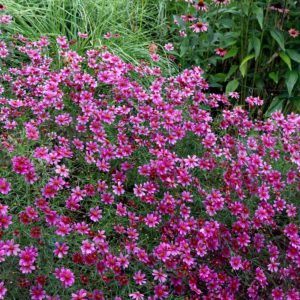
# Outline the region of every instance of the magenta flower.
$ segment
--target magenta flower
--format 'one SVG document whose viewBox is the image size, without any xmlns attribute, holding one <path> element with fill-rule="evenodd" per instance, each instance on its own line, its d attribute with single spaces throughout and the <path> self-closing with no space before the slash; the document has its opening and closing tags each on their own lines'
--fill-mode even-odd
<svg viewBox="0 0 300 300">
<path fill-rule="evenodd" d="M 167 51 L 171 51 L 174 50 L 174 47 L 172 43 L 168 43 L 164 45 L 164 47 Z"/>
<path fill-rule="evenodd" d="M 1 300 L 4 299 L 6 292 L 7 294 L 7 289 L 5 288 L 4 283 L 3 281 L 0 281 L 0 298 Z"/>
<path fill-rule="evenodd" d="M 207 24 L 200 21 L 196 23 L 190 26 L 190 27 L 193 31 L 193 32 L 197 33 L 202 32 L 206 32 L 208 30 L 208 26 Z"/>
<path fill-rule="evenodd" d="M 0 191 L 1 193 L 6 195 L 7 194 L 10 192 L 11 188 L 11 184 L 8 182 L 7 181 L 5 178 L 0 178 Z"/>
<path fill-rule="evenodd" d="M 69 287 L 73 285 L 75 281 L 75 277 L 73 272 L 69 269 L 63 267 L 61 268 L 56 268 L 54 274 L 57 279 L 60 280 L 64 287 Z"/>
</svg>

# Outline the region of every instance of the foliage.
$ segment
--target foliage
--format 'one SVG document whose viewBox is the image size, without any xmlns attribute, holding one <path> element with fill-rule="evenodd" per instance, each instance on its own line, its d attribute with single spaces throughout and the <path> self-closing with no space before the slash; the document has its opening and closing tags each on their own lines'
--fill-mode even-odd
<svg viewBox="0 0 300 300">
<path fill-rule="evenodd" d="M 46 0 L 42 1 L 38 0 L 7 0 L 5 4 L 7 8 L 8 13 L 14 17 L 13 22 L 9 28 L 12 33 L 18 33 L 23 35 L 30 40 L 35 40 L 42 36 L 48 36 L 52 42 L 59 36 L 66 36 L 72 45 L 72 49 L 80 53 L 84 53 L 87 49 L 101 47 L 105 44 L 106 47 L 127 61 L 136 63 L 140 60 L 149 60 L 149 53 L 148 48 L 151 43 L 155 43 L 159 46 L 164 39 L 167 33 L 165 25 L 166 21 L 166 4 L 168 0 L 163 0 L 158 2 L 154 0 L 116 0 L 112 1 L 100 0 Z M 164 66 L 164 70 L 173 71 L 177 68 L 163 55 L 159 65 Z M 88 34 L 87 38 L 83 39 L 78 37 L 78 32 Z M 57 48 L 52 48 L 51 51 L 57 52 Z"/>
<path fill-rule="evenodd" d="M 265 99 L 263 110 L 267 117 L 273 110 L 280 110 L 287 112 L 293 110 L 300 111 L 300 82 L 299 78 L 300 66 L 300 42 L 298 22 L 300 15 L 300 2 L 292 0 L 280 1 L 260 0 L 218 1 L 191 0 L 175 2 L 174 7 L 174 23 L 170 32 L 170 38 L 174 43 L 178 62 L 185 68 L 192 65 L 200 65 L 209 74 L 207 78 L 211 86 L 220 91 L 238 91 L 242 94 L 240 104 L 244 104 L 244 100 L 248 94 L 261 97 Z M 195 29 L 197 23 L 202 26 Z"/>
</svg>

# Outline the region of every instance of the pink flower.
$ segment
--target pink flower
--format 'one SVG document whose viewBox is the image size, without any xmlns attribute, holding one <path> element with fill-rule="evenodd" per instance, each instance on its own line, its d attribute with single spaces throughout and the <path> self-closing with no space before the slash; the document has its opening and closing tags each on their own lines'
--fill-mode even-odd
<svg viewBox="0 0 300 300">
<path fill-rule="evenodd" d="M 135 300 L 142 300 L 144 299 L 144 295 L 137 291 L 138 292 L 136 292 L 129 294 L 130 297 Z"/>
<path fill-rule="evenodd" d="M 193 31 L 193 32 L 197 33 L 202 32 L 206 32 L 208 30 L 208 26 L 207 24 L 200 21 L 196 23 L 190 26 L 190 27 Z"/>
<path fill-rule="evenodd" d="M 230 0 L 213 0 L 213 2 L 217 5 L 228 5 L 230 2 Z"/>
<path fill-rule="evenodd" d="M 78 32 L 78 36 L 81 38 L 86 38 L 89 36 L 87 35 L 89 34 L 85 33 Z"/>
<path fill-rule="evenodd" d="M 233 269 L 236 270 L 240 270 L 238 269 L 242 268 L 242 264 L 241 257 L 239 256 L 234 256 L 236 257 L 232 257 L 230 261 L 230 263 Z"/>
<path fill-rule="evenodd" d="M 172 43 L 168 43 L 164 45 L 164 48 L 168 51 L 173 51 L 174 49 L 174 47 Z"/>
<path fill-rule="evenodd" d="M 12 21 L 12 16 L 8 15 L 3 15 L 1 16 L 0 17 L 0 25 L 1 23 L 4 24 L 10 24 Z"/>
<path fill-rule="evenodd" d="M 141 285 L 145 284 L 146 282 L 145 274 L 143 274 L 140 270 L 134 274 L 133 279 L 135 280 L 136 284 Z"/>
<path fill-rule="evenodd" d="M 69 247 L 66 243 L 62 243 L 56 242 L 55 245 L 55 250 L 53 252 L 58 258 L 62 258 L 69 253 L 68 252 Z"/>
<path fill-rule="evenodd" d="M 295 38 L 299 36 L 299 31 L 294 28 L 292 28 L 288 30 L 289 35 L 293 38 Z"/>
<path fill-rule="evenodd" d="M 81 250 L 84 255 L 87 255 L 93 253 L 95 250 L 94 244 L 89 242 L 88 240 L 84 240 L 82 243 Z"/>
<path fill-rule="evenodd" d="M 151 59 L 155 62 L 161 61 L 160 60 L 160 56 L 158 54 L 154 53 L 152 54 L 150 54 Z"/>
<path fill-rule="evenodd" d="M 2 281 L 0 281 L 0 298 L 1 300 L 4 299 L 5 295 L 7 291 L 7 290 L 4 285 L 4 282 Z"/>
<path fill-rule="evenodd" d="M 73 285 L 75 281 L 75 277 L 73 272 L 69 269 L 63 267 L 61 268 L 56 268 L 54 274 L 57 279 L 61 281 L 64 287 L 69 287 Z"/>
<path fill-rule="evenodd" d="M 45 299 L 46 293 L 41 287 L 39 287 L 33 286 L 31 289 L 30 293 L 31 295 L 31 299 L 34 300 L 40 300 Z"/>
<path fill-rule="evenodd" d="M 216 54 L 222 57 L 224 57 L 227 53 L 228 51 L 226 49 L 222 48 L 216 48 L 215 51 Z"/>
<path fill-rule="evenodd" d="M 154 214 L 147 214 L 147 216 L 145 218 L 145 223 L 148 227 L 153 228 L 157 226 L 160 222 L 160 218 L 159 218 L 158 214 L 152 213 Z"/>
<path fill-rule="evenodd" d="M 203 11 L 207 11 L 208 9 L 206 3 L 205 4 L 204 0 L 198 0 L 198 2 L 193 6 L 198 10 Z"/>
<path fill-rule="evenodd" d="M 8 194 L 10 192 L 11 188 L 11 187 L 10 183 L 7 182 L 5 178 L 0 178 L 0 192 L 3 194 Z"/>
<path fill-rule="evenodd" d="M 19 174 L 25 175 L 30 173 L 30 172 L 34 170 L 32 165 L 29 159 L 23 156 L 17 156 L 12 158 L 13 171 Z"/>
<path fill-rule="evenodd" d="M 271 299 L 276 300 L 283 300 L 284 298 L 284 294 L 281 288 L 278 287 L 272 290 L 272 296 L 273 298 Z"/>
<path fill-rule="evenodd" d="M 164 273 L 163 273 L 162 269 L 158 270 L 153 270 L 152 274 L 154 278 L 154 280 L 158 280 L 159 282 L 164 283 L 167 279 L 167 275 Z"/>
<path fill-rule="evenodd" d="M 80 290 L 74 293 L 72 293 L 71 298 L 71 300 L 86 300 L 88 299 L 87 295 L 87 291 L 83 289 Z"/>
<path fill-rule="evenodd" d="M 169 295 L 167 286 L 163 285 L 157 285 L 156 287 L 155 285 L 154 292 L 157 299 L 164 299 L 168 298 Z"/>
<path fill-rule="evenodd" d="M 256 270 L 256 277 L 255 277 L 257 281 L 261 284 L 262 288 L 265 288 L 268 284 L 266 276 L 263 271 L 260 267 L 257 267 Z"/>
<path fill-rule="evenodd" d="M 94 222 L 98 222 L 102 217 L 102 210 L 98 208 L 100 207 L 96 206 L 95 208 L 91 208 L 89 212 L 89 216 L 92 221 Z"/>
<path fill-rule="evenodd" d="M 20 251 L 19 244 L 15 244 L 14 240 L 13 239 L 11 240 L 7 240 L 3 246 L 4 251 L 5 249 L 5 254 L 8 256 L 17 256 Z"/>
<path fill-rule="evenodd" d="M 69 177 L 69 169 L 64 165 L 57 165 L 55 171 L 57 174 L 63 177 Z"/>
<path fill-rule="evenodd" d="M 55 185 L 48 183 L 50 184 L 46 184 L 42 189 L 42 193 L 45 198 L 54 198 L 56 195 L 58 191 L 58 188 L 54 186 Z"/>
<path fill-rule="evenodd" d="M 235 99 L 239 99 L 239 97 L 240 97 L 238 92 L 231 92 L 230 91 L 229 96 Z"/>
</svg>

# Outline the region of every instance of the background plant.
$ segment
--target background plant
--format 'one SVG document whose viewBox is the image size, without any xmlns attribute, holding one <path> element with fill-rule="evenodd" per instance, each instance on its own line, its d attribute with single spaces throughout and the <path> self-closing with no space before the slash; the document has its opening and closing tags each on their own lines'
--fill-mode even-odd
<svg viewBox="0 0 300 300">
<path fill-rule="evenodd" d="M 95 1 L 91 0 L 47 0 L 43 1 L 35 0 L 8 0 L 5 4 L 7 7 L 7 12 L 14 17 L 13 22 L 10 27 L 11 32 L 23 34 L 27 38 L 33 40 L 38 38 L 43 35 L 47 35 L 53 41 L 59 36 L 66 36 L 71 42 L 72 49 L 83 53 L 86 49 L 100 47 L 104 45 L 111 51 L 112 51 L 128 61 L 136 63 L 141 59 L 149 61 L 149 45 L 154 43 L 160 46 L 164 41 L 167 31 L 166 25 L 167 15 L 166 7 L 168 1 L 142 0 L 132 0 L 128 1 L 122 0 L 109 1 L 103 0 L 99 0 Z M 169 71 L 176 70 L 176 66 L 172 65 L 168 58 L 162 53 L 161 59 L 158 65 L 164 66 L 163 71 Z M 78 32 L 85 33 L 89 35 L 84 39 L 78 37 Z M 57 47 L 49 50 L 57 51 Z M 108 33 L 108 38 L 103 37 Z"/>
<path fill-rule="evenodd" d="M 173 3 L 174 23 L 170 32 L 170 37 L 177 45 L 177 58 L 183 68 L 194 64 L 200 65 L 209 73 L 208 79 L 212 87 L 225 92 L 240 91 L 242 100 L 238 103 L 243 104 L 245 97 L 249 94 L 262 97 L 265 101 L 262 111 L 268 115 L 275 110 L 281 110 L 285 112 L 293 110 L 298 111 L 300 106 L 299 89 L 299 70 L 300 56 L 299 47 L 300 43 L 298 21 L 300 14 L 300 2 L 291 0 L 283 1 L 201 1 L 181 1 Z M 196 33 L 189 27 L 199 21 L 208 25 L 208 31 Z M 179 37 L 178 30 L 186 32 L 187 37 Z M 185 20 L 192 17 L 196 18 L 191 21 Z"/>
</svg>

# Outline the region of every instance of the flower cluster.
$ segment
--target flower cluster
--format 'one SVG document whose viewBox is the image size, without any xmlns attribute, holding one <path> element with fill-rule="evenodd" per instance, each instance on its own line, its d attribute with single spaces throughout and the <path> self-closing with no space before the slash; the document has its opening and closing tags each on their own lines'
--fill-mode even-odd
<svg viewBox="0 0 300 300">
<path fill-rule="evenodd" d="M 117 299 L 174 299 L 180 297 L 195 299 L 300 299 L 300 246 L 299 223 L 300 159 L 300 116 L 296 114 L 284 115 L 275 111 L 267 121 L 252 120 L 245 107 L 231 107 L 230 100 L 226 95 L 210 93 L 201 68 L 195 67 L 172 77 L 163 77 L 158 67 L 152 68 L 145 64 L 135 65 L 127 63 L 105 49 L 89 50 L 82 56 L 72 50 L 65 36 L 57 38 L 63 67 L 57 67 L 47 55 L 48 39 L 44 37 L 34 43 L 19 35 L 16 39 L 14 51 L 28 57 L 25 62 L 2 71 L 3 92 L 0 101 L 1 163 L 5 165 L 0 174 L 0 268 L 12 276 L 0 282 L 0 299 L 4 298 L 7 291 L 16 299 L 24 289 L 30 299 Z M 249 109 L 264 103 L 259 97 L 248 97 L 246 102 Z M 166 45 L 166 50 L 171 50 L 173 45 Z"/>
</svg>

